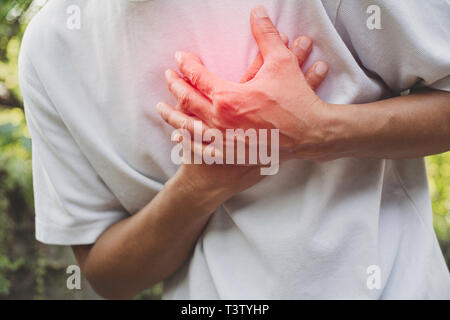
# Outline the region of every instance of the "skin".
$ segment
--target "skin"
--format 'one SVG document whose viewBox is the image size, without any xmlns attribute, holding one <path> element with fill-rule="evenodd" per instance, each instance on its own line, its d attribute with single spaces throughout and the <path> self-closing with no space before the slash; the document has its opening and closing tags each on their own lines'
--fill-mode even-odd
<svg viewBox="0 0 450 320">
<path fill-rule="evenodd" d="M 114 225 L 104 232 L 93 245 L 72 246 L 73 250 L 82 272 L 96 291 L 105 298 L 114 299 L 126 299 L 131 298 L 143 290 L 169 277 L 188 259 L 199 236 L 211 215 L 221 204 L 234 195 L 252 186 L 263 178 L 257 166 L 219 165 L 187 165 L 183 164 L 152 201 L 138 212 Z M 305 61 L 312 49 L 312 42 L 306 37 L 299 37 L 290 48 L 294 55 L 297 69 Z M 313 89 L 317 88 L 326 76 L 327 66 L 324 62 L 318 62 L 305 73 L 305 80 Z M 180 123 L 187 116 L 182 110 L 182 102 L 177 109 L 169 106 L 159 111 L 167 122 Z M 263 57 L 260 53 L 240 83 L 247 83 L 253 79 L 263 64 Z M 287 50 L 288 38 L 282 35 L 280 41 Z M 180 77 L 175 74 L 167 74 L 168 79 L 173 76 L 178 82 Z M 302 39 L 307 39 L 305 47 L 298 46 Z M 322 67 L 322 73 L 316 73 L 318 65 Z M 190 114 L 190 119 L 197 119 Z M 255 26 L 255 31 L 261 26 Z M 195 58 L 199 63 L 201 59 Z M 171 113 L 165 113 L 168 109 Z M 198 146 L 191 149 L 195 150 Z"/>
<path fill-rule="evenodd" d="M 166 75 L 170 90 L 178 99 L 178 104 L 175 108 L 163 103 L 158 105 L 158 111 L 166 122 L 176 128 L 191 128 L 192 121 L 201 120 L 208 126 L 221 129 L 228 128 L 280 128 L 281 152 L 288 158 L 319 160 L 337 159 L 344 156 L 361 157 L 400 158 L 417 157 L 449 150 L 450 136 L 450 97 L 448 93 L 427 90 L 410 95 L 362 105 L 332 105 L 321 101 L 314 92 L 326 74 L 319 74 L 321 63 L 317 63 L 303 75 L 300 66 L 311 50 L 302 50 L 298 47 L 288 49 L 268 17 L 258 7 L 252 12 L 251 19 L 252 31 L 260 49 L 261 53 L 240 83 L 231 83 L 218 78 L 203 66 L 199 58 L 191 54 L 181 53 L 176 56 L 180 70 L 186 81 L 171 70 Z M 94 245 L 73 247 L 78 262 L 85 275 L 96 291 L 104 297 L 120 299 L 130 298 L 145 289 L 173 274 L 188 258 L 202 230 L 215 209 L 232 196 L 257 183 L 262 177 L 257 166 L 211 165 L 181 165 L 178 171 L 166 184 L 163 189 L 150 203 L 137 213 L 106 230 Z"/>
<path fill-rule="evenodd" d="M 175 55 L 182 77 L 173 75 L 167 78 L 170 90 L 176 96 L 185 115 L 177 114 L 175 122 L 172 116 L 176 111 L 164 103 L 159 105 L 158 109 L 163 119 L 174 127 L 191 129 L 191 123 L 194 119 L 201 120 L 210 127 L 222 130 L 226 128 L 244 128 L 265 129 L 278 128 L 280 132 L 280 156 L 285 159 L 293 158 L 322 161 L 330 160 L 346 157 L 388 158 L 392 159 L 421 157 L 450 150 L 450 93 L 436 90 L 421 90 L 408 95 L 365 104 L 334 105 L 322 101 L 311 88 L 298 65 L 295 55 L 284 46 L 279 34 L 263 7 L 258 7 L 253 10 L 251 17 L 253 33 L 259 46 L 264 64 L 249 82 L 241 83 L 234 83 L 223 80 L 208 70 L 194 54 L 179 52 Z"/>
</svg>

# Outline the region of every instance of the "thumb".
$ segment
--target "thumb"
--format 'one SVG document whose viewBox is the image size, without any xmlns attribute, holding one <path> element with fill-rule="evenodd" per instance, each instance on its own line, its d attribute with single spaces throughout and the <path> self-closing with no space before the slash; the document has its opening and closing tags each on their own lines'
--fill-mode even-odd
<svg viewBox="0 0 450 320">
<path fill-rule="evenodd" d="M 279 50 L 288 50 L 284 44 L 277 29 L 276 28 L 269 17 L 266 9 L 262 6 L 257 6 L 252 9 L 251 15 L 251 27 L 253 35 L 257 43 L 263 58 L 267 58 L 271 52 L 275 52 Z"/>
<path fill-rule="evenodd" d="M 256 58 L 244 76 L 240 81 L 240 83 L 244 83 L 249 81 L 253 79 L 259 71 L 263 65 L 264 63 L 263 57 L 262 56 L 259 52 Z M 289 39 L 287 35 L 283 33 L 279 33 L 282 40 L 286 47 L 287 47 L 289 43 Z"/>
</svg>

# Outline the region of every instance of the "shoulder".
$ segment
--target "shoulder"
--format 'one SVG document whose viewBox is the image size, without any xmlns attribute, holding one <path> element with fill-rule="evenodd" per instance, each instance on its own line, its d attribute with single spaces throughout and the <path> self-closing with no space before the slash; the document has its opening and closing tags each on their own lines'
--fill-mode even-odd
<svg viewBox="0 0 450 320">
<path fill-rule="evenodd" d="M 395 52 L 399 54 L 403 54 L 405 59 L 413 52 L 430 54 L 432 59 L 449 59 L 450 34 L 448 30 L 450 26 L 450 0 L 401 0 L 397 1 L 379 0 L 362 0 L 356 1 L 342 0 L 338 15 L 338 24 L 343 27 L 350 36 L 353 45 L 377 52 L 382 51 L 387 54 Z"/>
<path fill-rule="evenodd" d="M 338 16 L 343 23 L 355 23 L 359 24 L 364 23 L 360 27 L 362 30 L 366 25 L 368 18 L 377 16 L 380 20 L 381 24 L 381 30 L 387 28 L 396 27 L 407 28 L 412 30 L 421 29 L 429 30 L 432 29 L 441 29 L 444 23 L 448 25 L 450 17 L 450 1 L 446 0 L 430 0 L 426 1 L 418 0 L 400 0 L 396 1 L 386 0 L 360 0 L 356 1 L 350 0 L 341 0 L 338 12 Z"/>
<path fill-rule="evenodd" d="M 415 0 L 400 0 L 396 1 L 380 0 L 342 0 L 337 17 L 337 28 L 341 34 L 345 36 L 346 43 L 354 52 L 365 68 L 379 75 L 393 91 L 402 90 L 420 83 L 430 86 L 450 75 L 450 34 L 448 30 L 450 26 L 450 1 L 444 0 L 431 0 L 427 1 Z"/>
<path fill-rule="evenodd" d="M 56 62 L 52 59 L 59 61 L 70 57 L 70 52 L 79 47 L 80 41 L 89 33 L 89 29 L 81 24 L 86 15 L 91 11 L 90 8 L 95 1 L 89 0 L 50 0 L 30 21 L 25 31 L 22 41 L 20 52 L 21 60 L 26 59 L 31 59 L 34 64 L 38 66 L 43 63 L 49 63 Z"/>
<path fill-rule="evenodd" d="M 61 40 L 61 38 L 64 33 L 64 27 L 65 9 L 68 5 L 68 1 L 63 0 L 61 1 L 49 1 L 30 21 L 26 29 L 22 40 L 21 51 L 23 53 L 30 53 L 38 52 L 48 47 Z"/>
</svg>

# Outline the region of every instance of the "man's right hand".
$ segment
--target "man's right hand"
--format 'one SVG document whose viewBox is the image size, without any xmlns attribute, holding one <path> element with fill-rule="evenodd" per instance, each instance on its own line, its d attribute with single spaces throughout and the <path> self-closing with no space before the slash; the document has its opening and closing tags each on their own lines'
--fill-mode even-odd
<svg viewBox="0 0 450 320">
<path fill-rule="evenodd" d="M 220 204 L 233 195 L 250 187 L 262 179 L 258 167 L 226 165 L 204 165 L 182 165 L 177 172 L 165 185 L 155 198 L 137 213 L 115 224 L 105 231 L 93 245 L 85 245 L 73 246 L 74 253 L 84 274 L 96 291 L 105 298 L 118 299 L 131 298 L 139 292 L 172 275 L 188 259 L 199 236 L 212 213 Z M 176 128 L 184 127 L 185 121 L 193 121 L 194 118 L 187 118 L 186 114 L 167 105 L 163 105 L 160 112 L 164 120 Z M 244 82 L 250 80 L 263 64 L 262 55 L 258 57 L 243 79 Z M 324 79 L 324 75 L 317 77 L 308 72 L 311 76 L 309 83 L 313 87 Z M 298 50 L 299 63 L 302 64 L 310 52 L 310 48 L 305 51 Z M 172 90 L 178 98 L 179 91 L 173 86 Z"/>
<path fill-rule="evenodd" d="M 225 165 L 214 165 L 200 164 L 196 165 L 188 164 L 183 164 L 179 170 L 177 179 L 191 190 L 199 193 L 210 194 L 218 203 L 210 203 L 212 210 L 217 209 L 213 206 L 218 206 L 232 196 L 252 186 L 260 181 L 265 176 L 261 176 L 259 166 Z M 168 69 L 166 76 L 169 86 L 169 90 L 178 98 L 178 104 L 176 108 L 164 103 L 160 103 L 157 108 L 163 120 L 176 129 L 185 129 L 191 132 L 192 137 L 194 133 L 194 121 L 202 121 L 198 118 L 181 111 L 189 109 L 190 97 L 189 91 L 193 89 L 175 72 Z M 312 51 L 312 40 L 305 36 L 301 36 L 292 43 L 290 49 L 297 58 L 299 66 L 302 66 Z M 320 64 L 326 71 L 329 67 L 323 62 L 317 62 L 305 74 L 305 78 L 311 88 L 314 90 L 320 85 L 327 75 L 327 72 L 316 72 Z M 264 64 L 263 57 L 260 52 L 254 62 L 241 80 L 241 83 L 250 82 Z M 206 144 L 202 144 L 192 141 L 191 151 L 201 154 L 206 146 Z M 289 42 L 287 35 L 281 34 L 281 39 L 287 46 Z M 202 122 L 203 129 L 208 128 L 207 124 Z M 222 152 L 222 150 L 216 150 L 213 152 Z"/>
</svg>

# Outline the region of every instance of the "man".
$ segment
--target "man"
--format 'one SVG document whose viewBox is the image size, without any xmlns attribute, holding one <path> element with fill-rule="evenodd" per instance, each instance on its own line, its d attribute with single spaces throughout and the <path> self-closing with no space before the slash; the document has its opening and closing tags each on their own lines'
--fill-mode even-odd
<svg viewBox="0 0 450 320">
<path fill-rule="evenodd" d="M 254 4 L 250 1 L 191 1 L 182 5 L 176 1 L 52 1 L 32 22 L 25 37 L 20 62 L 21 83 L 33 144 L 36 205 L 36 239 L 49 244 L 72 245 L 83 272 L 100 294 L 112 298 L 128 298 L 159 281 L 165 279 L 165 298 L 217 299 L 222 298 L 449 298 L 450 278 L 433 231 L 430 205 L 422 156 L 450 149 L 449 94 L 449 76 L 448 5 L 445 1 L 376 3 L 384 13 L 381 30 L 366 28 L 366 9 L 373 1 L 260 1 L 270 13 L 258 6 L 251 13 L 251 32 L 247 19 Z M 175 102 L 168 93 L 163 76 L 166 69 L 176 69 L 172 56 L 178 50 L 177 61 L 185 80 L 172 71 L 165 73 L 171 91 L 179 101 L 179 111 L 163 103 L 157 108 L 164 119 L 178 129 L 196 117 L 209 125 L 223 129 L 232 124 L 223 119 L 237 116 L 236 126 L 280 129 L 282 151 L 296 158 L 283 164 L 278 174 L 262 179 L 253 166 L 183 165 L 178 168 L 170 161 L 169 127 L 164 126 L 153 107 L 159 101 Z M 316 44 L 304 67 L 305 71 L 319 58 L 330 64 L 331 73 L 316 94 L 309 88 L 317 85 L 298 69 L 312 46 L 299 38 L 289 52 L 275 29 L 285 32 L 290 39 L 306 33 Z M 83 13 L 81 30 L 64 29 L 67 5 L 78 5 Z M 378 101 L 420 86 L 430 88 L 425 92 Z M 260 48 L 261 55 L 241 85 L 236 84 Z M 370 271 L 375 269 L 379 279 L 369 286 Z M 322 70 L 320 61 L 306 75 Z M 243 115 L 234 108 L 237 100 L 244 111 Z M 338 159 L 326 162 L 311 162 L 304 159 L 323 160 Z M 225 110 L 228 105 L 231 113 L 211 111 Z"/>
</svg>

